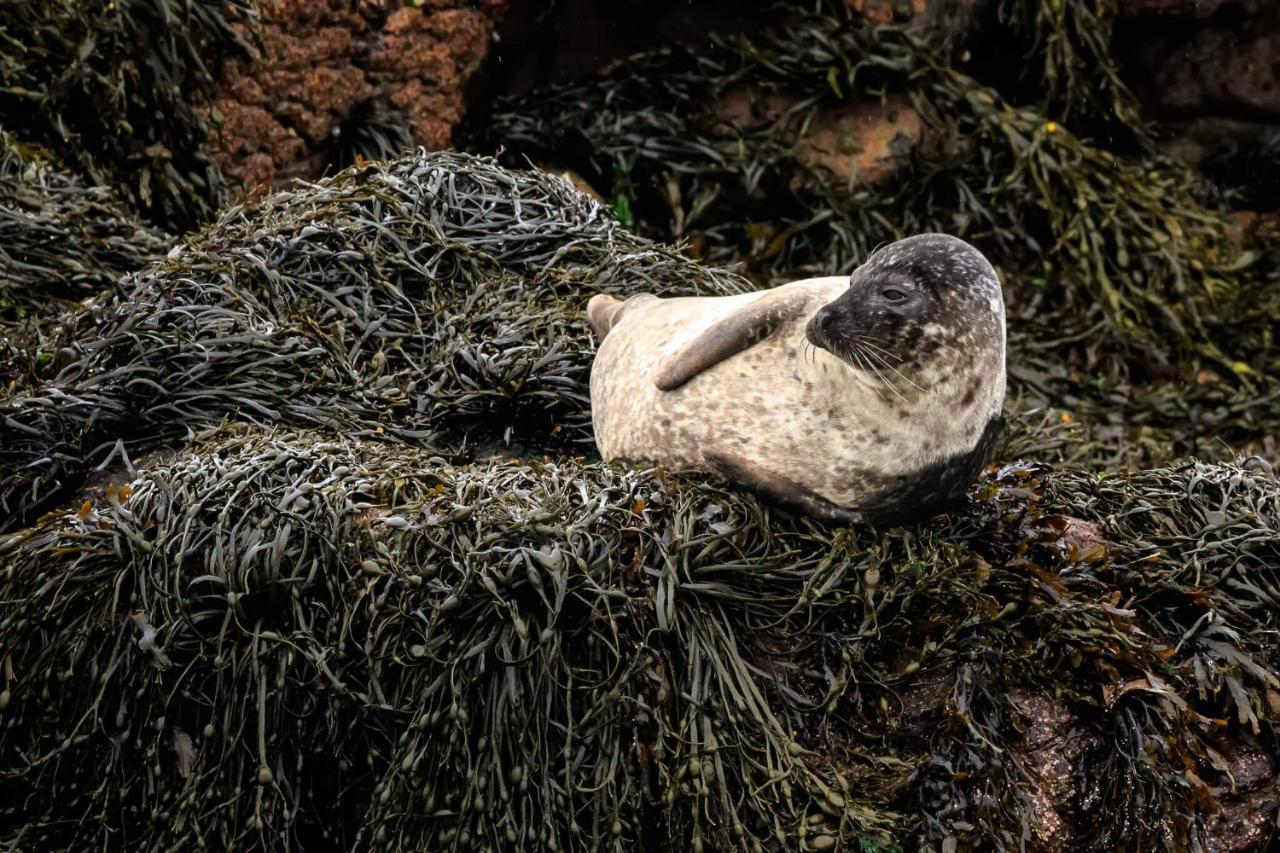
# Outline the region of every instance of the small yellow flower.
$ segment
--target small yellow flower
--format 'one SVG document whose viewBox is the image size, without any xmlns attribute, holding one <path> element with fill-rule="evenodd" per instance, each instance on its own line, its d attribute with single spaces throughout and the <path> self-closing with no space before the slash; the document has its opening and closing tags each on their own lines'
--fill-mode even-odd
<svg viewBox="0 0 1280 853">
<path fill-rule="evenodd" d="M 1062 412 L 1060 417 L 1063 423 L 1070 423 L 1072 420 L 1072 415 L 1066 412 Z"/>
<path fill-rule="evenodd" d="M 1058 128 L 1056 122 L 1050 121 L 1045 124 L 1045 128 L 1046 132 L 1051 134 L 1055 132 Z"/>
</svg>

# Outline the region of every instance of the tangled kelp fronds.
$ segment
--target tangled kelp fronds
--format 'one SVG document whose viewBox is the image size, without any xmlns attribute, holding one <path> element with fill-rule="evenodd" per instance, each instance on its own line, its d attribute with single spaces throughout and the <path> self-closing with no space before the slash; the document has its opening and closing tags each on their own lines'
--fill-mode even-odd
<svg viewBox="0 0 1280 853">
<path fill-rule="evenodd" d="M 466 442 L 505 442 L 516 421 L 531 449 L 559 449 L 590 442 L 587 378 L 594 345 L 580 313 L 591 292 L 729 293 L 749 286 L 733 274 L 697 265 L 674 251 L 628 234 L 597 204 L 554 175 L 510 172 L 485 159 L 425 152 L 388 165 L 366 165 L 315 185 L 270 197 L 255 208 L 235 208 L 156 266 L 121 281 L 113 296 L 79 313 L 63 334 L 60 369 L 43 384 L 0 400 L 0 530 L 14 528 L 60 499 L 122 439 L 133 451 L 228 418 L 327 428 L 438 447 L 447 456 Z"/>
<path fill-rule="evenodd" d="M 57 375 L 0 400 L 0 492 L 10 509 L 0 559 L 0 848 L 185 847 L 628 850 L 673 847 L 770 850 L 950 846 L 1210 849 L 1219 804 L 1269 816 L 1280 715 L 1276 613 L 1280 482 L 1256 465 L 1199 465 L 1109 477 L 1015 465 L 979 485 L 968 508 L 923 526 L 891 531 L 821 528 L 711 481 L 590 462 L 586 381 L 593 347 L 581 314 L 588 292 L 737 293 L 749 283 L 625 232 L 604 209 L 552 174 L 508 172 L 486 158 L 422 153 L 388 165 L 367 165 L 227 215 L 72 318 Z M 1272 763 L 1257 789 L 1235 784 L 1243 751 Z M 84 480 L 104 457 L 121 469 L 104 483 Z M 1256 847 L 1268 838 L 1262 822 L 1248 824 Z"/>
<path fill-rule="evenodd" d="M 1204 203 L 1201 181 L 1185 168 L 1161 158 L 1117 154 L 1078 135 L 1056 118 L 1054 100 L 1019 108 L 939 59 L 912 31 L 852 21 L 841 3 L 824 3 L 820 14 L 794 12 L 769 32 L 718 45 L 701 56 L 665 53 L 636 58 L 602 78 L 556 85 L 527 98 L 503 100 L 473 134 L 482 145 L 574 168 L 619 205 L 648 234 L 685 239 L 696 254 L 717 263 L 745 262 L 749 272 L 768 280 L 852 269 L 877 244 L 911 233 L 938 229 L 968 238 L 994 258 L 1007 279 L 1017 392 L 1042 404 L 1071 397 L 1100 424 L 1111 414 L 1140 420 L 1130 440 L 1148 423 L 1161 432 L 1156 442 L 1211 453 L 1210 441 L 1184 428 L 1188 418 L 1161 415 L 1178 408 L 1177 396 L 1212 419 L 1205 432 L 1235 426 L 1217 413 L 1266 400 L 1262 426 L 1279 422 L 1276 317 L 1280 315 L 1280 287 L 1273 250 L 1245 250 L 1231 241 L 1226 213 Z M 920 117 L 924 131 L 896 174 L 869 188 L 855 175 L 832 175 L 805 158 L 797 143 L 824 117 L 868 103 L 903 104 Z M 1119 454 L 1104 443 L 1095 450 L 1099 459 Z M 745 117 L 735 105 L 745 98 L 754 104 Z M 1079 74 L 1063 93 L 1081 86 Z"/>
<path fill-rule="evenodd" d="M 1013 466 L 979 487 L 968 510 L 925 527 L 885 532 L 820 529 L 711 483 L 569 459 L 452 465 L 403 446 L 242 428 L 202 434 L 188 451 L 2 542 L 0 639 L 7 653 L 0 707 L 0 840 L 14 847 L 99 846 L 108 838 L 144 847 L 232 846 L 439 849 L 842 849 L 983 844 L 999 848 L 1208 850 L 1216 800 L 1230 800 L 1233 744 L 1280 759 L 1276 568 L 1280 563 L 1280 482 L 1264 470 L 1206 464 L 1113 478 Z M 1069 796 L 1048 800 L 1024 734 L 1034 701 L 1064 708 L 1078 744 Z M 1051 812 L 1070 837 L 1043 833 Z"/>
<path fill-rule="evenodd" d="M 169 243 L 160 233 L 138 221 L 106 187 L 87 186 L 54 166 L 40 151 L 24 146 L 11 135 L 0 130 L 0 325 L 50 312 L 57 302 L 76 302 L 110 288 L 122 275 L 137 270 L 164 255 Z"/>
<path fill-rule="evenodd" d="M 209 219 L 223 201 L 223 180 L 207 154 L 208 120 L 198 109 L 207 102 L 223 59 L 248 53 L 251 48 L 238 28 L 251 21 L 251 0 L 119 0 L 92 4 L 77 0 L 51 0 L 40 3 L 0 3 L 0 127 L 21 128 L 35 141 L 47 146 L 94 184 L 112 186 L 130 194 L 132 203 L 157 225 L 180 232 Z"/>
</svg>

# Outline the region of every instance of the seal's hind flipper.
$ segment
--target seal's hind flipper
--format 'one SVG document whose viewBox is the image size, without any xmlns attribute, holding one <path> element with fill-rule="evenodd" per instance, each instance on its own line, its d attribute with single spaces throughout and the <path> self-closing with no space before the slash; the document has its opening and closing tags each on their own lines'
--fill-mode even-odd
<svg viewBox="0 0 1280 853">
<path fill-rule="evenodd" d="M 587 306 L 587 317 L 588 323 L 596 337 L 598 342 L 603 340 L 612 327 L 614 318 L 621 301 L 608 294 L 596 294 L 589 299 Z"/>
<path fill-rule="evenodd" d="M 794 292 L 767 295 L 748 304 L 734 313 L 718 321 L 678 352 L 669 357 L 660 368 L 655 382 L 660 391 L 671 391 L 686 383 L 700 373 L 766 339 L 782 324 L 799 316 L 805 309 L 809 301 L 807 294 Z"/>
<path fill-rule="evenodd" d="M 641 293 L 624 300 L 620 300 L 608 294 L 595 294 L 588 302 L 586 311 L 588 323 L 596 337 L 598 342 L 602 342 L 607 335 L 618 322 L 627 308 L 658 299 L 653 293 Z"/>
</svg>

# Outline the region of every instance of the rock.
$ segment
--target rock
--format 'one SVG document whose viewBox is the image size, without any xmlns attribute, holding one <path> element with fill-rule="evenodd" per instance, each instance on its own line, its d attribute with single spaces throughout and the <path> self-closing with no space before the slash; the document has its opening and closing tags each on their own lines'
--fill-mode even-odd
<svg viewBox="0 0 1280 853">
<path fill-rule="evenodd" d="M 987 4 L 989 0 L 846 0 L 848 7 L 854 12 L 874 24 L 904 24 L 940 49 L 944 49 L 962 42 L 973 28 L 979 10 Z"/>
<path fill-rule="evenodd" d="M 928 0 L 847 0 L 849 7 L 855 12 L 876 23 L 886 24 L 898 20 L 908 20 L 925 11 L 930 4 Z"/>
<path fill-rule="evenodd" d="M 729 91 L 716 107 L 715 113 L 719 120 L 742 127 L 761 121 L 773 125 L 782 133 L 795 133 L 795 155 L 810 168 L 829 171 L 845 189 L 866 188 L 883 183 L 909 161 L 912 152 L 921 140 L 924 130 L 920 115 L 900 96 L 890 96 L 883 101 L 822 107 L 807 125 L 801 127 L 798 115 L 792 112 L 799 100 L 779 93 L 764 96 L 744 87 Z"/>
<path fill-rule="evenodd" d="M 1280 32 L 1280 7 L 1250 0 L 1193 2 L 1186 0 L 1130 0 L 1120 4 L 1120 12 L 1130 17 L 1117 20 L 1116 43 L 1126 45 L 1126 54 L 1137 58 L 1127 75 L 1137 91 L 1149 104 L 1164 114 L 1186 118 L 1210 114 L 1226 116 L 1280 119 Z"/>
<path fill-rule="evenodd" d="M 1223 755 L 1230 771 L 1229 779 L 1224 773 L 1222 784 L 1214 786 L 1213 792 L 1220 808 L 1208 818 L 1206 827 L 1211 849 L 1224 852 L 1262 849 L 1269 839 L 1274 842 L 1274 817 L 1280 806 L 1280 781 L 1274 757 L 1262 750 L 1238 743 L 1231 743 L 1223 746 Z"/>
<path fill-rule="evenodd" d="M 1125 46 L 1124 77 L 1150 115 L 1164 123 L 1161 146 L 1165 153 L 1198 168 L 1225 187 L 1238 191 L 1238 203 L 1271 208 L 1280 185 L 1280 62 L 1280 5 L 1262 0 L 1120 0 L 1114 27 L 1114 43 Z"/>
<path fill-rule="evenodd" d="M 1077 824 L 1077 814 L 1082 796 L 1075 774 L 1090 752 L 1099 748 L 1102 739 L 1095 733 L 1081 730 L 1079 719 L 1061 702 L 1050 696 L 1025 690 L 1010 691 L 1011 702 L 1026 716 L 1026 731 L 1020 749 L 1032 776 L 1030 791 L 1037 820 L 1031 828 L 1040 850 L 1055 852 L 1071 848 L 1071 840 L 1079 836 L 1081 829 Z"/>
<path fill-rule="evenodd" d="M 796 143 L 796 153 L 811 167 L 829 170 L 846 188 L 875 186 L 884 182 L 910 161 L 911 154 L 922 138 L 923 126 L 920 115 L 901 98 L 892 97 L 881 103 L 861 103 L 819 113 L 806 132 Z"/>
<path fill-rule="evenodd" d="M 507 0 L 423 0 L 405 5 L 397 0 L 367 0 L 358 4 L 333 0 L 264 0 L 257 24 L 262 47 L 256 60 L 229 62 L 209 113 L 218 131 L 213 142 L 213 156 L 226 174 L 250 188 L 297 176 L 312 178 L 340 159 L 347 141 L 342 138 L 372 104 L 391 117 L 413 143 L 435 150 L 450 145 L 452 129 L 463 116 L 465 86 L 480 68 L 488 52 L 495 24 L 505 11 Z"/>
</svg>

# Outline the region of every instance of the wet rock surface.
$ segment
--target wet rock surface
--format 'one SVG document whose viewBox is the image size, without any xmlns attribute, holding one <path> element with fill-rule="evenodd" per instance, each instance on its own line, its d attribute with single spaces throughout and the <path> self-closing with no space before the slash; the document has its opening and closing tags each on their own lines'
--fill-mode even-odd
<svg viewBox="0 0 1280 853">
<path fill-rule="evenodd" d="M 828 107 L 806 120 L 798 98 L 776 93 L 765 96 L 746 87 L 728 92 L 714 107 L 714 118 L 740 130 L 759 123 L 770 126 L 772 132 L 793 139 L 797 158 L 809 168 L 828 173 L 839 188 L 852 191 L 883 184 L 910 161 L 910 155 L 925 134 L 921 116 L 901 96 L 892 96 L 878 102 L 872 101 Z"/>
</svg>

